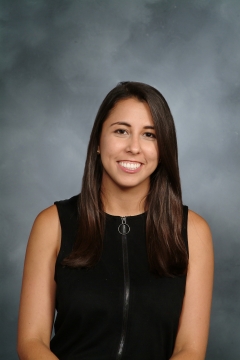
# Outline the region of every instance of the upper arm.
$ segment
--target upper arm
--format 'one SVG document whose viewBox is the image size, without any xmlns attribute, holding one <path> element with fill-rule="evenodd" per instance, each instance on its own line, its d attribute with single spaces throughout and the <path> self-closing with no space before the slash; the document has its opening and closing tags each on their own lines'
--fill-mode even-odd
<svg viewBox="0 0 240 360">
<path fill-rule="evenodd" d="M 211 234 L 209 227 L 205 220 L 195 213 L 189 210 L 188 224 L 189 262 L 186 285 L 186 289 L 177 337 L 174 350 L 174 354 L 188 349 L 197 355 L 196 359 L 204 359 L 207 343 L 209 328 L 213 281 L 213 268 L 214 264 L 213 253 L 213 248 Z"/>
<path fill-rule="evenodd" d="M 56 259 L 60 244 L 61 231 L 56 206 L 53 205 L 39 214 L 34 223 L 32 228 L 27 247 L 24 267 L 20 307 L 19 315 L 18 342 L 19 345 L 27 339 L 36 338 L 43 342 L 48 347 L 50 339 L 54 314 L 55 295 L 56 287 L 54 279 L 55 265 Z"/>
</svg>

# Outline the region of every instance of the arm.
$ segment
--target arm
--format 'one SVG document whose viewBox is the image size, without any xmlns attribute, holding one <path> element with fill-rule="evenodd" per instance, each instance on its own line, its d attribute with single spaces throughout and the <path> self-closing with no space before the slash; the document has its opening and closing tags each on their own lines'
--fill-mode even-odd
<svg viewBox="0 0 240 360">
<path fill-rule="evenodd" d="M 189 261 L 188 273 L 187 275 L 186 290 L 179 326 L 173 354 L 170 360 L 204 360 L 207 344 L 209 328 L 213 281 L 213 249 L 210 229 L 204 219 L 192 211 L 189 211 L 188 224 Z"/>
<path fill-rule="evenodd" d="M 53 360 L 57 358 L 49 349 L 52 326 L 54 315 L 56 285 L 54 279 L 55 263 L 60 244 L 61 231 L 56 207 L 54 205 L 39 214 L 34 223 L 30 236 L 27 248 L 24 267 L 22 287 L 19 315 L 17 352 L 21 360 Z"/>
</svg>

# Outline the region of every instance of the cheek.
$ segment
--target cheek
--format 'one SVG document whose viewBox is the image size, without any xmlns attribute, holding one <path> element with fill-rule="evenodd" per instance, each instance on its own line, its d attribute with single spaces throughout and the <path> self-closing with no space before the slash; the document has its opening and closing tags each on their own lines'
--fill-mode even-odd
<svg viewBox="0 0 240 360">
<path fill-rule="evenodd" d="M 158 163 L 159 159 L 159 154 L 157 146 L 153 145 L 154 146 L 150 149 L 149 147 L 148 150 L 148 155 L 149 161 L 150 159 L 153 163 L 154 162 Z"/>
<path fill-rule="evenodd" d="M 122 148 L 121 142 L 117 141 L 117 139 L 108 137 L 107 138 L 103 137 L 100 142 L 100 150 L 102 155 L 105 156 L 105 155 L 109 156 L 117 154 Z"/>
</svg>

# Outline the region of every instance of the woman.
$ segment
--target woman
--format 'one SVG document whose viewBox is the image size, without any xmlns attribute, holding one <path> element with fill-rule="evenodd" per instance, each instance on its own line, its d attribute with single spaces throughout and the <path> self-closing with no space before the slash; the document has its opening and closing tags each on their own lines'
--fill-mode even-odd
<svg viewBox="0 0 240 360">
<path fill-rule="evenodd" d="M 213 277 L 213 252 L 210 230 L 205 220 L 182 204 L 177 155 L 177 144 L 173 120 L 169 107 L 161 94 L 149 85 L 133 82 L 122 82 L 107 95 L 99 109 L 90 138 L 82 185 L 81 195 L 59 202 L 39 214 L 33 226 L 26 253 L 21 299 L 19 321 L 18 351 L 20 359 L 80 359 L 84 360 L 143 359 L 199 360 L 204 359 L 208 335 Z M 55 306 L 57 310 L 54 338 L 50 341 Z"/>
</svg>

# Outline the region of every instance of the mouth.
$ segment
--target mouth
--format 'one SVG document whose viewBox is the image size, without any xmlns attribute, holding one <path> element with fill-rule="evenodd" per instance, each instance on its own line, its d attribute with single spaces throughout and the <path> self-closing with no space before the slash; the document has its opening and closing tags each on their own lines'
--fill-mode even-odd
<svg viewBox="0 0 240 360">
<path fill-rule="evenodd" d="M 127 170 L 132 171 L 136 170 L 140 168 L 142 164 L 138 162 L 123 161 L 119 161 L 118 164 L 123 168 Z"/>
</svg>

